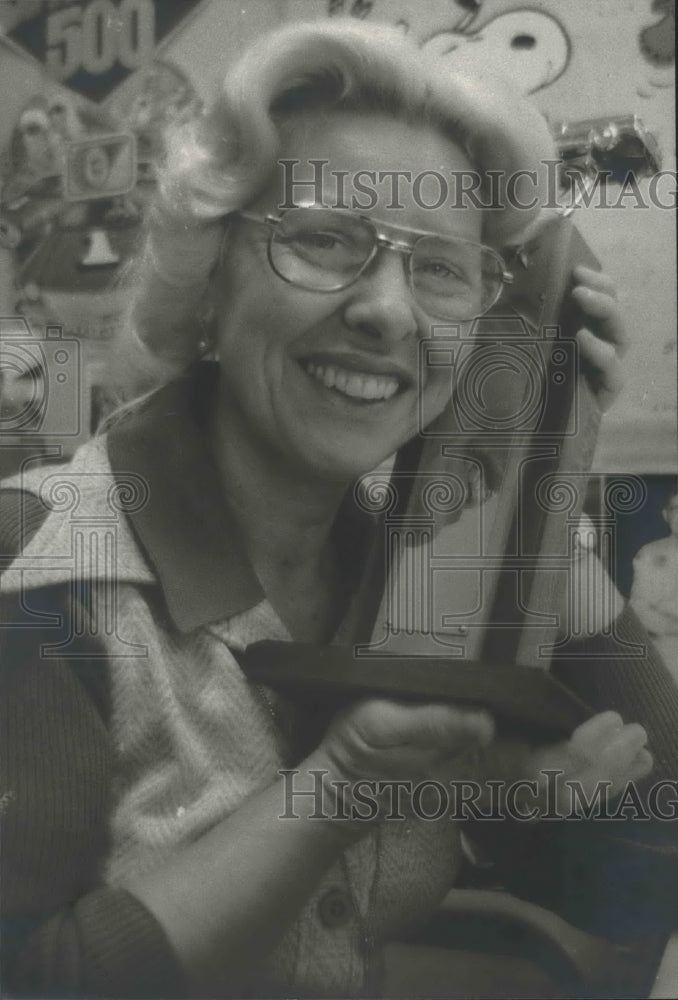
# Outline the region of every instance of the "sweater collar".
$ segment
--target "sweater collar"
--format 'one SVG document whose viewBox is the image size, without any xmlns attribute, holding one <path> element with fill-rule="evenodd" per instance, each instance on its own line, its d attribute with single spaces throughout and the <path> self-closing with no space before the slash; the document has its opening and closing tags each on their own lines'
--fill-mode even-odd
<svg viewBox="0 0 678 1000">
<path fill-rule="evenodd" d="M 218 371 L 216 365 L 204 364 L 192 373 L 160 389 L 112 427 L 108 434 L 108 453 L 113 475 L 120 484 L 132 473 L 142 477 L 148 488 L 148 502 L 127 515 L 138 541 L 157 575 L 171 618 L 178 629 L 185 632 L 238 614 L 257 604 L 265 597 L 238 536 L 239 532 L 222 493 L 204 430 L 207 404 L 214 396 Z"/>
</svg>

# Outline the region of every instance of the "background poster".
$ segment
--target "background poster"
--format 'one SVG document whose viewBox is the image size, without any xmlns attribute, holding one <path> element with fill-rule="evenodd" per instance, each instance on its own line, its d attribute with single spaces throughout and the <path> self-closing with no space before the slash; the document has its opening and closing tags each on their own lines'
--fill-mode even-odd
<svg viewBox="0 0 678 1000">
<path fill-rule="evenodd" d="M 655 192 L 667 209 L 649 203 L 648 180 L 640 182 L 640 199 L 629 193 L 621 210 L 580 209 L 576 221 L 606 269 L 616 279 L 633 341 L 625 364 L 627 385 L 622 397 L 605 419 L 595 464 L 597 471 L 672 474 L 678 469 L 676 424 L 675 217 L 670 207 L 675 196 L 674 92 L 673 7 L 671 0 L 541 0 L 524 5 L 517 0 L 432 0 L 419 4 L 406 0 L 87 0 L 0 0 L 0 150 L 4 150 L 6 202 L 8 162 L 22 112 L 39 116 L 39 102 L 62 103 L 83 136 L 93 129 L 130 130 L 138 137 L 140 159 L 149 158 L 167 116 L 196 100 L 208 99 L 217 79 L 248 41 L 273 24 L 298 19 L 323 19 L 339 15 L 398 24 L 425 48 L 444 56 L 450 65 L 488 61 L 515 78 L 553 123 L 636 114 L 657 140 L 665 175 Z M 118 305 L 109 290 L 112 275 L 122 270 L 131 250 L 120 227 L 112 250 L 121 260 L 107 272 L 49 274 L 34 267 L 51 291 L 53 319 L 86 340 L 106 339 L 115 331 Z M 0 250 L 0 315 L 16 314 L 16 260 L 7 248 Z M 75 252 L 68 245 L 60 255 L 64 273 Z M 135 192 L 142 203 L 146 195 L 141 178 Z M 94 254 L 108 251 L 100 241 L 93 248 Z M 126 234 L 133 245 L 133 225 Z M 95 358 L 93 380 L 98 381 Z"/>
</svg>

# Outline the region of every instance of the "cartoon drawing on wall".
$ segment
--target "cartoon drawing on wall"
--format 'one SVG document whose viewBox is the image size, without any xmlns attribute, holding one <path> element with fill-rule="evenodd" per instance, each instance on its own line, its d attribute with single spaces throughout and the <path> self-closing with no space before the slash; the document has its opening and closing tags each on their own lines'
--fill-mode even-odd
<svg viewBox="0 0 678 1000">
<path fill-rule="evenodd" d="M 15 300 L 32 303 L 31 316 L 65 324 L 75 335 L 105 339 L 115 330 L 111 317 L 126 294 L 113 286 L 136 248 L 143 216 L 155 185 L 155 164 L 162 152 L 162 133 L 167 124 L 197 112 L 200 103 L 192 83 L 181 69 L 156 54 L 202 4 L 203 0 L 190 0 L 178 6 L 145 1 L 135 21 L 129 4 L 120 7 L 120 23 L 106 21 L 101 4 L 66 0 L 57 7 L 39 3 L 0 4 L 0 45 L 38 64 L 45 71 L 41 89 L 22 106 L 6 152 L 0 159 L 0 245 L 11 251 Z"/>
<path fill-rule="evenodd" d="M 483 0 L 455 0 L 456 5 L 464 9 L 466 13 L 462 17 L 461 21 L 455 26 L 455 31 L 460 32 L 464 31 L 475 18 L 481 9 Z"/>
<path fill-rule="evenodd" d="M 87 108 L 82 99 L 59 88 L 30 99 L 20 113 L 11 140 L 4 170 L 0 169 L 0 217 L 4 244 L 14 250 L 14 281 L 17 297 L 39 300 L 50 319 L 64 323 L 71 332 L 84 336 L 107 338 L 115 329 L 110 317 L 125 296 L 124 289 L 114 289 L 116 279 L 135 251 L 143 216 L 155 184 L 155 162 L 161 154 L 163 127 L 197 110 L 200 102 L 186 74 L 165 61 L 155 60 L 124 83 L 112 97 L 97 108 Z M 100 303 L 106 322 L 96 320 L 95 299 Z"/>
<path fill-rule="evenodd" d="M 103 378 L 107 346 L 121 325 L 128 297 L 129 263 L 138 249 L 143 220 L 156 184 L 155 166 L 162 153 L 162 134 L 166 125 L 194 114 L 201 105 L 195 87 L 181 68 L 156 55 L 202 5 L 205 0 L 192 0 L 172 5 L 146 0 L 140 5 L 119 5 L 120 21 L 111 21 L 99 0 L 65 0 L 57 6 L 23 1 L 19 4 L 0 3 L 0 48 L 41 69 L 33 94 L 17 109 L 14 127 L 0 152 L 0 249 L 6 262 L 5 312 L 21 317 L 28 325 L 28 336 L 39 339 L 55 324 L 81 345 L 87 392 Z M 64 453 L 76 447 L 75 439 L 58 443 Z M 98 411 L 103 413 L 105 398 L 98 393 Z"/>
<path fill-rule="evenodd" d="M 476 25 L 479 6 L 474 10 L 467 10 L 454 29 L 437 32 L 422 43 L 422 48 L 433 55 L 445 57 L 449 56 L 451 66 L 480 71 L 488 66 L 500 66 L 502 74 L 512 80 L 524 94 L 532 93 L 549 85 L 561 76 L 569 62 L 570 42 L 563 26 L 550 14 L 530 9 L 515 9 L 495 16 L 481 25 Z"/>
<path fill-rule="evenodd" d="M 482 0 L 456 0 L 456 5 L 463 10 L 461 16 L 451 28 L 438 29 L 422 41 L 422 48 L 433 56 L 449 58 L 451 66 L 481 71 L 488 66 L 501 66 L 502 75 L 512 80 L 524 94 L 532 93 L 545 87 L 557 80 L 568 66 L 570 53 L 570 40 L 564 28 L 554 16 L 545 12 L 527 8 L 520 8 L 494 15 L 483 23 L 477 24 L 482 8 Z M 349 15 L 361 19 L 370 14 L 375 4 L 370 0 L 328 0 L 328 13 L 329 17 Z M 407 33 L 410 29 L 410 18 L 400 17 L 395 24 Z"/>
<path fill-rule="evenodd" d="M 52 131 L 46 102 L 39 99 L 33 99 L 22 110 L 13 135 L 9 157 L 12 171 L 15 177 L 23 177 L 23 185 L 28 186 L 36 181 L 48 176 L 56 171 L 56 143 Z"/>
<path fill-rule="evenodd" d="M 4 164 L 0 171 L 5 176 L 2 191 L 2 202 L 10 202 L 34 191 L 38 183 L 63 172 L 65 149 L 68 143 L 85 137 L 88 133 L 111 131 L 113 124 L 101 109 L 88 110 L 81 98 L 56 89 L 31 97 L 21 110 L 4 157 Z"/>
<path fill-rule="evenodd" d="M 477 23 L 482 7 L 482 0 L 456 0 L 456 5 L 464 11 L 452 28 L 438 29 L 421 42 L 424 51 L 443 58 L 450 57 L 450 65 L 481 71 L 488 66 L 501 66 L 502 75 L 513 81 L 523 94 L 531 94 L 554 82 L 565 72 L 570 58 L 570 40 L 564 28 L 552 14 L 528 8 L 520 8 L 497 14 L 482 24 Z M 328 0 L 327 12 L 330 17 L 346 15 L 365 19 L 374 6 L 373 0 L 353 0 L 352 4 L 344 0 Z M 405 32 L 410 31 L 410 20 L 401 16 L 395 24 Z"/>
</svg>

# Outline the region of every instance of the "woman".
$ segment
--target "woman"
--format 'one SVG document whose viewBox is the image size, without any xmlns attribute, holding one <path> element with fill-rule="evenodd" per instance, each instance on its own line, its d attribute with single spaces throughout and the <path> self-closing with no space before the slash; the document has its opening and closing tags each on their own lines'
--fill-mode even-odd
<svg viewBox="0 0 678 1000">
<path fill-rule="evenodd" d="M 74 638 L 75 629 L 7 629 L 6 727 L 13 796 L 6 804 L 5 852 L 13 864 L 3 883 L 8 923 L 9 985 L 19 992 L 120 996 L 349 995 L 387 991 L 394 951 L 382 946 L 431 912 L 453 881 L 461 858 L 454 824 L 347 820 L 357 779 L 416 781 L 425 776 L 473 777 L 472 755 L 493 747 L 494 724 L 487 712 L 370 699 L 339 713 L 310 751 L 300 751 L 306 721 L 295 717 L 293 702 L 246 682 L 235 657 L 250 643 L 266 637 L 321 642 L 349 636 L 366 527 L 343 503 L 355 479 L 385 459 L 418 431 L 418 344 L 433 320 L 468 321 L 491 306 L 501 291 L 503 267 L 495 249 L 518 237 L 535 212 L 426 209 L 407 183 L 395 200 L 390 186 L 358 213 L 341 207 L 360 171 L 407 172 L 538 169 L 551 152 L 546 128 L 534 110 L 484 84 L 437 75 L 404 40 L 387 29 L 336 24 L 290 27 L 258 43 L 230 74 L 211 115 L 173 136 L 147 246 L 134 318 L 140 340 L 179 378 L 148 398 L 77 455 L 69 473 L 77 508 L 54 510 L 23 551 L 30 581 L 8 572 L 5 590 L 22 595 L 11 620 L 34 625 L 60 592 L 73 616 L 86 612 L 89 632 Z M 524 755 L 520 777 L 531 777 L 545 759 L 591 781 L 603 775 L 617 788 L 649 771 L 645 731 L 605 712 L 540 758 Z M 608 280 L 585 271 L 573 293 L 596 329 L 582 344 L 605 392 L 615 387 L 618 320 Z M 312 821 L 316 797 L 296 795 L 297 819 L 283 820 L 285 787 L 280 768 L 299 767 L 295 789 L 312 790 L 318 774 L 332 808 Z M 422 387 L 426 421 L 439 413 L 450 395 L 447 378 L 428 371 Z M 114 561 L 83 564 L 71 591 L 72 555 L 82 550 L 84 526 Z M 322 190 L 306 186 L 295 208 L 285 208 L 291 163 L 295 180 L 313 181 L 313 161 L 327 161 Z M 192 365 L 207 339 L 219 365 Z M 459 966 L 443 958 L 452 992 Z M 54 482 L 40 489 L 60 506 Z M 50 649 L 37 658 L 36 634 Z"/>
</svg>

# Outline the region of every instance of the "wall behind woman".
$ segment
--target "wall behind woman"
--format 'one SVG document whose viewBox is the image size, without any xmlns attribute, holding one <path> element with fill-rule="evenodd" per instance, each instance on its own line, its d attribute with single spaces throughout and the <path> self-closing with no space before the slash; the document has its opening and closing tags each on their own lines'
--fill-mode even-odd
<svg viewBox="0 0 678 1000">
<path fill-rule="evenodd" d="M 553 122 L 637 113 L 658 140 L 665 170 L 675 170 L 672 0 L 570 0 L 567 4 L 551 0 L 430 0 L 290 0 L 203 0 L 166 41 L 160 54 L 186 74 L 201 97 L 208 98 L 218 77 L 251 38 L 282 21 L 323 19 L 339 15 L 398 24 L 428 50 L 444 56 L 449 65 L 488 65 L 513 77 Z M 675 223 L 672 211 L 650 204 L 649 181 L 640 182 L 640 200 L 630 195 L 620 209 L 583 209 L 577 213 L 578 224 L 608 272 L 616 279 L 633 342 L 626 359 L 627 389 L 605 420 L 595 466 L 603 472 L 674 473 L 678 468 L 676 436 Z M 5 149 L 22 106 L 46 85 L 40 65 L 5 46 L 0 38 L 0 147 Z M 0 249 L 0 304 L 3 316 L 11 313 L 11 256 Z M 5 29 L 13 13 L 41 6 L 30 0 L 2 3 Z M 676 182 L 666 176 L 657 190 L 664 203 L 670 205 Z"/>
</svg>

